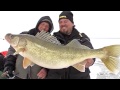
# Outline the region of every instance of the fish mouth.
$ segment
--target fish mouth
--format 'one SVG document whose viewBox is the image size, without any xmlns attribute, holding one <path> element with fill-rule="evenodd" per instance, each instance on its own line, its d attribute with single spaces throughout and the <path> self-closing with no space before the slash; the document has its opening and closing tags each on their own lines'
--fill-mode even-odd
<svg viewBox="0 0 120 90">
<path fill-rule="evenodd" d="M 13 34 L 9 33 L 5 35 L 5 39 L 9 42 L 11 41 L 11 37 L 12 35 Z"/>
</svg>

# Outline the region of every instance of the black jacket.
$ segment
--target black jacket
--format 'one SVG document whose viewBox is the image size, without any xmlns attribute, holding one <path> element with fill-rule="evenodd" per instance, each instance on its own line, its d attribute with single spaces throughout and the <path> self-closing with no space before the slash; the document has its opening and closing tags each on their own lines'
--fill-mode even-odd
<svg viewBox="0 0 120 90">
<path fill-rule="evenodd" d="M 47 79 L 56 79 L 60 78 L 65 79 L 78 79 L 87 78 L 85 79 L 89 78 L 89 75 L 90 71 L 88 67 L 85 72 L 81 72 L 76 69 L 75 68 L 71 66 L 71 67 L 64 69 L 63 69 L 55 70 L 57 69 L 49 70 L 48 74 Z M 61 31 L 54 33 L 54 35 L 61 43 L 62 44 L 66 45 L 67 44 L 74 39 L 78 39 L 79 42 L 83 45 L 85 45 L 92 49 L 93 49 L 93 47 L 88 36 L 86 34 L 82 33 L 80 34 L 74 27 L 73 30 L 71 34 L 72 35 L 66 35 L 60 32 Z"/>
</svg>

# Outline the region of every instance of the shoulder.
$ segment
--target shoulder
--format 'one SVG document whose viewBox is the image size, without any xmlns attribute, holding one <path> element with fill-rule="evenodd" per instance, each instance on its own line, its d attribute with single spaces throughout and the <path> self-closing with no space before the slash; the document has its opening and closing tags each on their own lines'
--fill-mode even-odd
<svg viewBox="0 0 120 90">
<path fill-rule="evenodd" d="M 73 32 L 76 37 L 80 37 L 80 39 L 84 39 L 82 38 L 86 39 L 85 38 L 89 40 L 90 42 L 90 38 L 84 33 L 83 32 L 81 33 L 75 28 L 73 28 Z"/>
<path fill-rule="evenodd" d="M 58 31 L 59 32 L 55 32 L 52 34 L 58 34 L 60 32 Z"/>
<path fill-rule="evenodd" d="M 19 34 L 28 34 L 28 31 L 24 31 Z"/>
<path fill-rule="evenodd" d="M 90 38 L 84 33 L 79 33 L 80 37 L 87 39 L 89 42 L 90 40 Z"/>
<path fill-rule="evenodd" d="M 36 31 L 34 27 L 33 29 L 31 29 L 28 31 L 24 31 L 19 34 L 31 34 L 31 35 L 35 33 Z"/>
<path fill-rule="evenodd" d="M 59 36 L 60 34 L 59 30 L 58 32 L 54 32 L 53 35 L 54 36 Z"/>
</svg>

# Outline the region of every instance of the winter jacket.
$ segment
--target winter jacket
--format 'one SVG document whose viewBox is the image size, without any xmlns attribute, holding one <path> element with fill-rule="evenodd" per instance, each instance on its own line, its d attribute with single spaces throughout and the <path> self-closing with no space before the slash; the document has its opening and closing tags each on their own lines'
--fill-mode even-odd
<svg viewBox="0 0 120 90">
<path fill-rule="evenodd" d="M 15 69 L 15 75 L 20 78 L 25 79 L 37 79 L 38 78 L 37 75 L 39 71 L 40 71 L 42 67 L 41 67 L 37 65 L 35 65 L 32 67 L 29 66 L 27 69 L 24 69 L 22 64 L 23 62 L 23 57 L 22 56 L 18 54 L 19 55 L 14 56 L 17 58 L 13 58 L 16 60 L 13 60 L 14 59 L 10 57 L 8 58 L 12 60 L 6 60 L 8 59 L 6 58 L 5 66 L 4 66 L 5 68 L 8 64 L 10 66 L 11 64 L 12 68 L 14 65 Z M 34 35 L 34 36 L 39 32 L 40 32 L 38 29 L 39 24 L 44 21 L 44 22 L 48 22 L 50 26 L 50 29 L 48 31 L 49 33 L 52 32 L 52 31 L 54 27 L 53 28 L 53 23 L 50 17 L 49 16 L 45 16 L 41 18 L 40 19 L 37 24 L 36 27 L 28 31 L 23 32 L 20 34 L 27 34 Z M 16 51 L 10 46 L 9 50 L 8 48 L 8 52 L 7 56 L 11 55 Z M 17 62 L 14 62 L 15 61 Z"/>
<path fill-rule="evenodd" d="M 89 74 L 90 72 L 89 68 L 86 68 L 85 72 L 81 72 L 74 68 L 75 67 L 70 66 L 69 68 L 61 69 L 50 69 L 47 76 L 47 79 L 89 79 L 90 78 Z M 85 45 L 92 49 L 93 49 L 93 47 L 88 36 L 86 34 L 82 33 L 81 34 L 76 30 L 78 29 L 73 28 L 73 30 L 71 34 L 72 35 L 66 35 L 60 32 L 61 31 L 54 33 L 54 35 L 61 43 L 62 44 L 66 45 L 67 44 L 74 39 L 79 39 L 77 40 L 81 43 L 79 44 Z"/>
</svg>

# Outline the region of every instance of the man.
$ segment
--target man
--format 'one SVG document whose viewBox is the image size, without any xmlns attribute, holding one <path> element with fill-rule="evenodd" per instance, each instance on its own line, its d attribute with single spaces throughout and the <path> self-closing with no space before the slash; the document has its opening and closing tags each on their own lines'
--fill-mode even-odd
<svg viewBox="0 0 120 90">
<path fill-rule="evenodd" d="M 61 43 L 62 44 L 66 45 L 67 44 L 74 39 L 79 39 L 77 40 L 81 43 L 80 44 L 88 46 L 89 48 L 93 48 L 92 44 L 90 43 L 90 39 L 83 33 L 79 33 L 77 29 L 75 27 L 73 19 L 73 13 L 69 11 L 63 11 L 59 16 L 59 24 L 60 30 L 58 32 L 54 33 L 54 35 Z M 75 67 L 70 66 L 69 68 L 59 69 L 60 70 L 56 69 L 50 69 L 48 72 L 46 79 L 90 79 L 90 74 L 89 76 L 90 71 L 89 68 L 92 64 L 93 66 L 93 64 L 95 60 L 93 59 L 87 59 L 86 62 L 86 67 L 85 65 L 86 69 L 85 72 L 81 72 L 74 68 Z"/>
<path fill-rule="evenodd" d="M 4 67 L 4 72 L 9 72 L 8 73 L 11 78 L 13 76 L 13 72 L 15 69 L 14 75 L 15 73 L 16 78 L 19 77 L 17 78 L 26 79 L 39 79 L 37 78 L 43 79 L 45 78 L 47 73 L 45 72 L 47 72 L 46 69 L 41 67 L 37 65 L 35 65 L 32 67 L 30 66 L 26 69 L 24 69 L 22 64 L 23 62 L 23 57 L 21 55 L 17 55 L 15 56 L 12 54 L 16 51 L 10 46 L 9 50 L 8 51 L 7 57 L 5 59 L 6 61 Z M 53 24 L 51 18 L 48 16 L 43 16 L 45 17 L 41 17 L 37 24 L 35 28 L 30 30 L 30 31 L 20 33 L 23 34 L 27 34 L 34 35 L 34 36 L 39 32 L 42 30 L 46 30 L 44 31 L 51 33 L 54 27 L 53 28 Z M 4 75 L 6 73 L 3 73 L 3 74 Z"/>
</svg>

